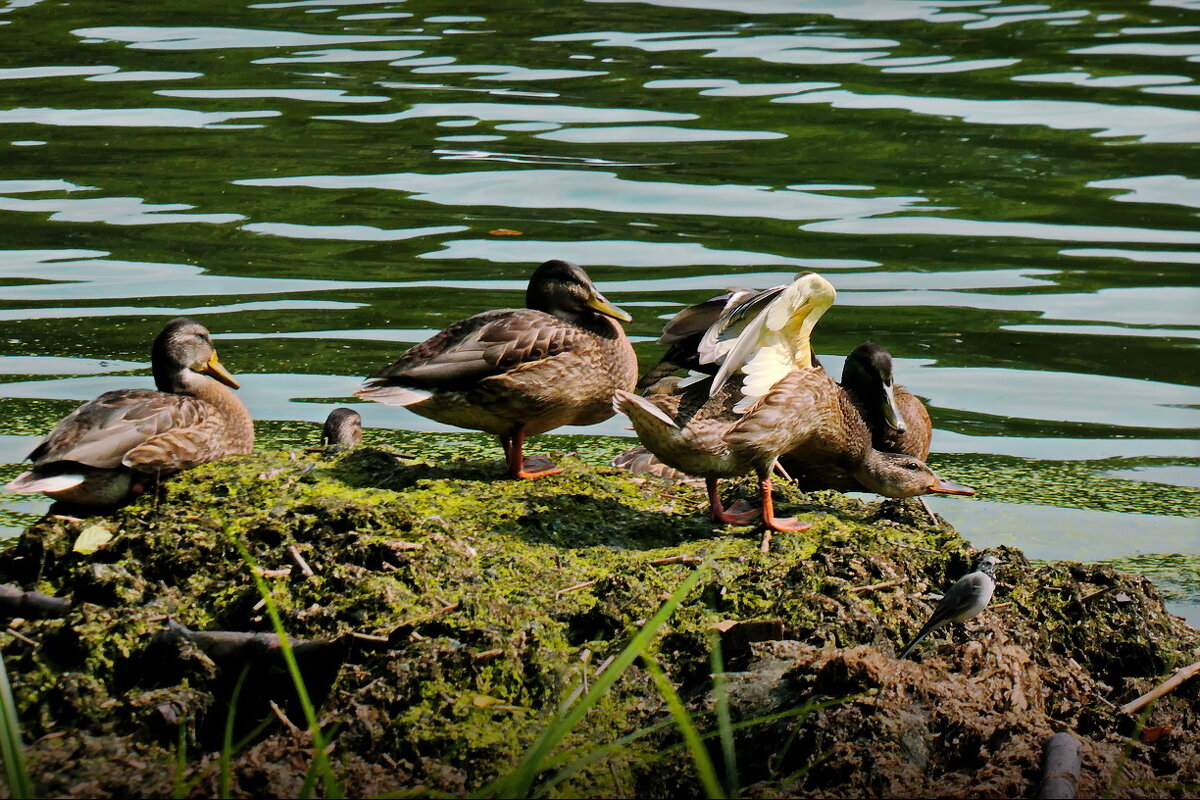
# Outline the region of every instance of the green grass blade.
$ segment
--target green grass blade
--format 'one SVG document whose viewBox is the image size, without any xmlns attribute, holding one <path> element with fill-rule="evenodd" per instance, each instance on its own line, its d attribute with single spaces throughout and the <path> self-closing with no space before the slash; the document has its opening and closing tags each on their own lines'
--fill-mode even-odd
<svg viewBox="0 0 1200 800">
<path fill-rule="evenodd" d="M 676 725 L 682 734 L 687 748 L 691 755 L 705 793 L 710 798 L 725 798 L 726 794 L 717 778 L 716 772 L 705 746 L 702 741 L 692 718 L 687 711 L 670 681 L 657 663 L 647 655 L 642 655 L 643 663 L 654 681 L 669 710 Z"/>
<path fill-rule="evenodd" d="M 35 797 L 24 759 L 24 746 L 21 738 L 19 721 L 5 664 L 0 656 L 0 712 L 3 716 L 3 723 L 0 727 L 0 755 L 3 759 L 6 780 L 10 796 L 14 798 L 28 798 Z"/>
<path fill-rule="evenodd" d="M 172 800 L 183 800 L 190 791 L 190 787 L 184 776 L 186 771 L 187 762 L 186 757 L 186 725 L 181 721 L 178 730 L 178 739 L 175 753 L 172 786 Z"/>
<path fill-rule="evenodd" d="M 24 746 L 21 738 L 19 722 L 6 670 L 0 657 L 0 711 L 3 715 L 3 725 L 0 729 L 0 756 L 3 760 L 6 782 L 11 796 L 15 798 L 25 798 L 34 796 L 24 758 Z"/>
<path fill-rule="evenodd" d="M 740 779 L 737 766 L 725 673 L 723 655 L 719 636 L 711 636 L 710 660 L 713 683 L 713 691 L 716 703 L 716 715 L 723 759 L 725 789 L 729 796 L 736 797 L 740 791 Z"/>
<path fill-rule="evenodd" d="M 222 748 L 219 757 L 219 775 L 218 798 L 227 798 L 231 797 L 231 763 L 234 745 L 233 736 L 237 705 L 243 685 L 249 673 L 248 663 L 242 669 L 231 693 L 224 726 Z"/>
<path fill-rule="evenodd" d="M 723 548 L 719 548 L 717 552 L 711 555 L 690 574 L 637 633 L 615 659 L 595 680 L 590 690 L 569 708 L 561 708 L 552 721 L 526 753 L 513 772 L 496 780 L 479 790 L 474 796 L 528 797 L 532 795 L 534 782 L 545 767 L 545 761 L 551 752 L 647 648 L 663 625 L 711 567 L 715 557 Z"/>
<path fill-rule="evenodd" d="M 273 596 L 265 581 L 256 569 L 257 565 L 244 543 L 235 537 L 231 537 L 242 558 L 251 567 L 251 575 L 264 602 L 274 630 L 278 637 L 281 651 L 293 682 L 313 741 L 314 757 L 317 772 L 321 778 L 326 798 L 342 798 L 344 793 L 334 773 L 328 756 L 325 737 L 322 733 L 317 717 Z"/>
</svg>

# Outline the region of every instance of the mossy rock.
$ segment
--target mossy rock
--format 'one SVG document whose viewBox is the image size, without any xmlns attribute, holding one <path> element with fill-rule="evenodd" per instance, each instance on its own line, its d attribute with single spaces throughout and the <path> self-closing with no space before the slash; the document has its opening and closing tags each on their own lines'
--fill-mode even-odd
<svg viewBox="0 0 1200 800">
<path fill-rule="evenodd" d="M 994 606 L 971 625 L 923 642 L 913 661 L 897 662 L 893 655 L 932 611 L 929 597 L 970 568 L 971 546 L 946 524 L 933 525 L 914 502 L 865 503 L 831 492 L 804 494 L 779 486 L 777 507 L 814 525 L 802 534 L 777 534 L 765 555 L 754 528 L 724 528 L 709 522 L 703 491 L 559 458 L 566 472 L 536 481 L 503 481 L 494 462 L 414 463 L 385 448 L 365 447 L 337 456 L 314 451 L 269 452 L 197 468 L 103 519 L 44 518 L 0 555 L 0 581 L 73 600 L 67 617 L 24 621 L 3 647 L 39 792 L 169 796 L 181 786 L 197 796 L 213 795 L 229 699 L 241 678 L 234 733 L 251 736 L 233 758 L 234 794 L 293 796 L 301 787 L 312 753 L 300 704 L 279 653 L 267 645 L 222 654 L 165 631 L 173 621 L 195 631 L 273 631 L 242 546 L 268 585 L 323 723 L 333 732 L 333 766 L 350 794 L 469 792 L 512 770 L 564 701 L 591 680 L 704 558 L 715 558 L 647 653 L 664 667 L 705 731 L 714 727 L 710 648 L 721 641 L 733 716 L 744 723 L 736 739 L 741 784 L 754 796 L 1030 795 L 1037 792 L 1042 742 L 1053 730 L 1073 730 L 1085 741 L 1084 789 L 1169 797 L 1172 784 L 1197 783 L 1198 680 L 1162 700 L 1147 723 L 1164 734 L 1150 744 L 1131 739 L 1134 722 L 1115 708 L 1155 684 L 1167 670 L 1200 659 L 1196 632 L 1168 614 L 1150 582 L 1095 565 L 1055 564 L 1033 569 L 1018 551 L 1007 549 Z M 553 788 L 560 796 L 693 796 L 701 792 L 676 730 L 666 725 L 591 763 Z M 561 744 L 586 751 L 667 720 L 667 710 L 648 674 L 635 664 Z M 90 555 L 72 550 L 80 531 L 101 524 L 116 535 Z M 831 701 L 811 714 L 761 721 L 819 700 Z M 753 500 L 752 482 L 732 482 L 725 493 Z M 173 775 L 177 757 L 187 765 L 187 779 Z"/>
</svg>

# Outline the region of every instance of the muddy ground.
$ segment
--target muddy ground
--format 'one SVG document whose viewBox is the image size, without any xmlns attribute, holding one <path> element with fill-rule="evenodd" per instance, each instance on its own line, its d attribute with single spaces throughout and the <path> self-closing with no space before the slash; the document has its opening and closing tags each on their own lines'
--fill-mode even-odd
<svg viewBox="0 0 1200 800">
<path fill-rule="evenodd" d="M 865 503 L 835 494 L 777 489 L 777 507 L 814 524 L 806 533 L 776 535 L 770 553 L 760 554 L 758 531 L 711 524 L 701 489 L 640 479 L 565 457 L 566 473 L 532 482 L 501 481 L 499 462 L 412 463 L 383 447 L 334 456 L 308 451 L 272 451 L 193 470 L 107 517 L 41 520 L 0 554 L 0 583 L 61 598 L 61 607 L 10 606 L 3 644 L 37 791 L 61 796 L 214 796 L 226 721 L 233 719 L 232 794 L 296 796 L 312 759 L 312 745 L 291 678 L 271 637 L 215 636 L 211 632 L 271 633 L 273 628 L 240 542 L 270 587 L 329 739 L 333 767 L 347 794 L 464 795 L 511 771 L 563 701 L 596 676 L 706 556 L 716 557 L 650 648 L 705 732 L 716 730 L 710 644 L 721 642 L 742 794 L 754 797 L 1023 797 L 1037 794 L 1044 740 L 1056 731 L 1070 731 L 1082 741 L 1081 796 L 1189 796 L 1200 787 L 1200 677 L 1189 681 L 1139 718 L 1118 710 L 1179 667 L 1200 660 L 1200 634 L 1167 612 L 1150 582 L 1100 566 L 1071 563 L 1031 566 L 1019 551 L 1003 548 L 997 596 L 977 621 L 932 635 L 903 663 L 894 656 L 928 617 L 940 592 L 969 568 L 976 554 L 948 524 L 933 525 L 914 502 Z M 691 760 L 648 673 L 637 661 L 561 745 L 587 757 L 549 791 L 552 796 L 702 796 Z M 729 486 L 726 499 L 752 498 L 749 482 Z M 228 714 L 230 697 L 244 672 L 236 712 Z M 112 538 L 86 554 L 75 545 L 102 540 Z M 620 749 L 598 749 L 641 731 Z M 719 771 L 723 760 L 715 737 L 709 740 Z"/>
</svg>

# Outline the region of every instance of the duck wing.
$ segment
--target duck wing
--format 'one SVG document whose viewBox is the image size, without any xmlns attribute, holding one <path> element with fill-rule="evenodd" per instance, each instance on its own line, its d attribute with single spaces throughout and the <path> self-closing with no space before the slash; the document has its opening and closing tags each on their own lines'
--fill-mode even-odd
<svg viewBox="0 0 1200 800">
<path fill-rule="evenodd" d="M 105 393 L 78 408 L 61 421 L 29 456 L 36 466 L 60 461 L 78 462 L 93 467 L 110 469 L 123 465 L 136 466 L 127 459 L 131 453 L 157 438 L 174 435 L 190 436 L 195 431 L 207 436 L 223 430 L 224 420 L 212 405 L 196 398 L 151 390 L 118 390 Z"/>
<path fill-rule="evenodd" d="M 596 334 L 546 313 L 529 309 L 487 311 L 456 323 L 412 348 L 391 365 L 379 371 L 368 383 L 368 388 L 393 385 L 409 386 L 422 389 L 463 389 L 483 379 L 508 372 L 584 346 L 594 346 Z"/>
<path fill-rule="evenodd" d="M 768 306 L 786 289 L 788 285 L 781 285 L 758 292 L 746 292 L 732 293 L 723 311 L 704 333 L 697 348 L 700 364 L 722 363 L 728 359 L 728 354 L 746 341 L 746 329 L 758 322 L 757 330 L 761 330 L 762 315 Z"/>
<path fill-rule="evenodd" d="M 870 446 L 870 434 L 857 411 L 844 392 L 823 369 L 792 370 L 752 404 L 724 437 L 729 445 L 788 455 L 791 462 L 819 464 L 855 464 L 862 460 Z"/>
</svg>

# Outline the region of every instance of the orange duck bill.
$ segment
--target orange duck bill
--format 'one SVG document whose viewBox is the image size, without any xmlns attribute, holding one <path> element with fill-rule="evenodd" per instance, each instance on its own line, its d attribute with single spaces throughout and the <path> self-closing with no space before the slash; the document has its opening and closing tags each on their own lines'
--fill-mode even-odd
<svg viewBox="0 0 1200 800">
<path fill-rule="evenodd" d="M 931 485 L 928 491 L 934 493 L 955 495 L 972 496 L 976 494 L 976 490 L 971 487 L 959 484 L 936 475 L 936 480 Z"/>
</svg>

